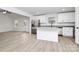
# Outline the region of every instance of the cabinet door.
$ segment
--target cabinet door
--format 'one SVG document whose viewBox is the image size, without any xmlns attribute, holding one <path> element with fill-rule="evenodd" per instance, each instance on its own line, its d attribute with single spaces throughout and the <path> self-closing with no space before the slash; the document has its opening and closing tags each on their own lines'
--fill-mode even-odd
<svg viewBox="0 0 79 59">
<path fill-rule="evenodd" d="M 73 27 L 63 27 L 63 36 L 66 36 L 73 37 Z"/>
<path fill-rule="evenodd" d="M 38 18 L 40 21 L 40 23 L 46 23 L 46 21 L 45 16 L 39 16 L 39 18 Z"/>
<path fill-rule="evenodd" d="M 67 13 L 65 14 L 66 18 L 65 17 L 64 22 L 75 22 L 75 13 L 73 12 L 69 13 Z"/>
<path fill-rule="evenodd" d="M 68 13 L 62 13 L 58 14 L 58 22 L 75 22 L 75 13 L 74 12 L 70 12 Z"/>
<path fill-rule="evenodd" d="M 63 22 L 65 16 L 63 15 L 65 14 L 58 14 L 58 22 Z"/>
</svg>

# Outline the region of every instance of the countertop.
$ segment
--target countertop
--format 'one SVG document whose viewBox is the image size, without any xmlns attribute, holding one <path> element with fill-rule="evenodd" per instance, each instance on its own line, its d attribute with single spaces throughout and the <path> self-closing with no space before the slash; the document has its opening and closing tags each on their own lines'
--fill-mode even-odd
<svg viewBox="0 0 79 59">
<path fill-rule="evenodd" d="M 57 28 L 68 27 L 74 27 L 76 25 L 74 24 L 52 24 L 52 27 L 51 26 L 50 24 L 42 24 L 44 25 L 40 25 L 40 27 L 36 26 L 31 28 L 34 29 L 35 29 L 43 27 L 44 29 L 44 27 L 47 28 L 45 27 L 49 28 L 57 27 Z"/>
<path fill-rule="evenodd" d="M 39 27 L 41 28 L 37 28 L 37 30 L 46 31 L 48 31 L 59 32 L 58 28 L 53 28 L 43 27 Z"/>
<path fill-rule="evenodd" d="M 44 26 L 36 27 L 32 27 L 32 29 L 35 29 L 43 27 L 44 29 L 44 27 L 47 28 L 45 27 L 49 28 L 58 27 L 56 28 L 68 27 L 75 27 L 72 25 L 69 26 L 68 24 L 67 26 L 65 25 L 60 26 L 56 25 L 54 26 L 50 27 L 52 26 Z"/>
</svg>

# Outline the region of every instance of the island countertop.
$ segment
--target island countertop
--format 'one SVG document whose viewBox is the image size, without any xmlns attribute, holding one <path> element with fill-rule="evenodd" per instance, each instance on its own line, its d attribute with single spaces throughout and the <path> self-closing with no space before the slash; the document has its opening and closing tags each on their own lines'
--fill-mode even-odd
<svg viewBox="0 0 79 59">
<path fill-rule="evenodd" d="M 38 27 L 37 30 L 48 31 L 54 31 L 59 32 L 58 28 L 54 27 L 55 28 L 49 27 Z"/>
</svg>

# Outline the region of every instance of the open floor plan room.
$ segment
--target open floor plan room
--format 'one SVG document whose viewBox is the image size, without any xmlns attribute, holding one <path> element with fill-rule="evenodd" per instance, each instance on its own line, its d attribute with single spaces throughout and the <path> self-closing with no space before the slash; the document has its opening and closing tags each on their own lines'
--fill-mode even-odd
<svg viewBox="0 0 79 59">
<path fill-rule="evenodd" d="M 0 52 L 79 52 L 79 7 L 0 7 Z"/>
</svg>

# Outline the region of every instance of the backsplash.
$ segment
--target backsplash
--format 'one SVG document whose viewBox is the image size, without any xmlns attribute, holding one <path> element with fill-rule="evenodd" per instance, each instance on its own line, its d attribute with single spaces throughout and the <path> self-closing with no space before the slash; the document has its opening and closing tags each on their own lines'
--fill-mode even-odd
<svg viewBox="0 0 79 59">
<path fill-rule="evenodd" d="M 66 23 L 62 24 L 64 23 L 59 24 L 61 23 L 57 23 L 55 24 L 51 24 L 54 26 L 75 26 L 75 24 Z M 52 25 L 50 24 L 40 24 L 40 26 L 50 26 Z"/>
</svg>

